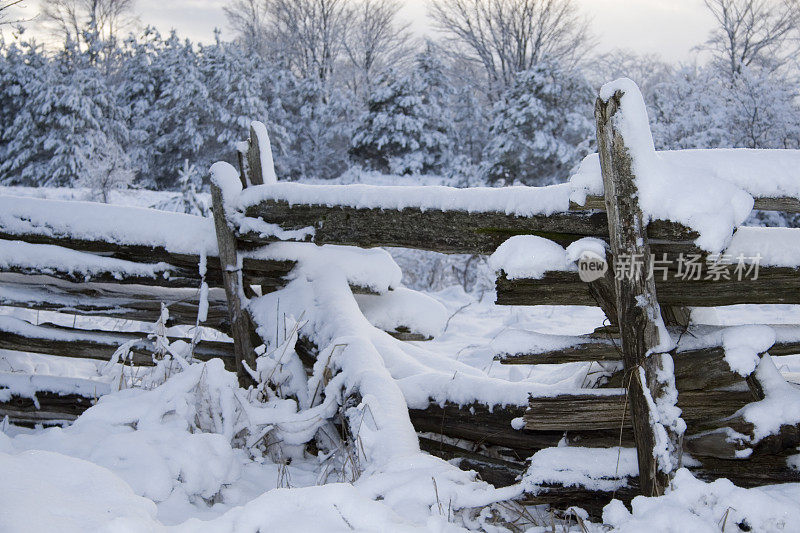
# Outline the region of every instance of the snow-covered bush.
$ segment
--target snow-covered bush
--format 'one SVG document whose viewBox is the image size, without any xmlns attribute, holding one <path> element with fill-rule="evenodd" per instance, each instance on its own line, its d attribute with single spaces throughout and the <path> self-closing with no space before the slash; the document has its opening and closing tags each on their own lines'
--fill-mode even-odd
<svg viewBox="0 0 800 533">
<path fill-rule="evenodd" d="M 400 175 L 440 172 L 450 156 L 452 124 L 448 117 L 446 84 L 442 66 L 430 53 L 419 55 L 415 68 L 409 74 L 403 74 L 391 69 L 382 76 L 369 96 L 367 110 L 362 116 L 352 139 L 350 152 L 354 159 L 369 169 Z"/>
<path fill-rule="evenodd" d="M 126 109 L 119 105 L 105 79 L 92 62 L 92 51 L 82 51 L 73 43 L 52 60 L 30 56 L 38 53 L 31 47 L 22 59 L 13 51 L 10 68 L 18 67 L 19 76 L 17 84 L 8 87 L 16 96 L 25 95 L 20 99 L 12 99 L 9 104 L 18 106 L 13 116 L 3 113 L 6 123 L 2 125 L 3 159 L 0 163 L 0 173 L 3 183 L 16 184 L 33 184 L 49 186 L 74 184 L 88 170 L 111 166 L 116 169 L 112 173 L 131 171 L 123 161 L 117 144 L 127 142 Z M 23 63 L 34 61 L 35 68 L 29 68 Z M 102 162 L 94 154 L 104 154 Z"/>
<path fill-rule="evenodd" d="M 519 72 L 512 87 L 508 89 L 494 106 L 488 144 L 485 148 L 483 166 L 485 176 L 491 183 L 508 184 L 519 182 L 530 185 L 543 185 L 566 180 L 571 170 L 589 151 L 589 146 L 594 130 L 591 119 L 592 113 L 593 92 L 582 74 L 551 61 L 541 63 L 532 69 Z"/>
<path fill-rule="evenodd" d="M 106 146 L 105 151 L 97 151 L 90 155 L 79 154 L 79 161 L 83 169 L 75 183 L 78 187 L 87 187 L 91 192 L 92 200 L 108 203 L 111 191 L 129 188 L 134 183 L 135 173 L 130 159 L 118 143 L 111 141 Z"/>
<path fill-rule="evenodd" d="M 657 149 L 724 148 L 797 148 L 800 144 L 800 109 L 796 102 L 796 87 L 777 73 L 743 66 L 741 72 L 732 75 L 712 64 L 706 67 L 684 68 L 678 71 L 669 79 L 655 86 L 648 104 L 654 140 Z"/>
</svg>

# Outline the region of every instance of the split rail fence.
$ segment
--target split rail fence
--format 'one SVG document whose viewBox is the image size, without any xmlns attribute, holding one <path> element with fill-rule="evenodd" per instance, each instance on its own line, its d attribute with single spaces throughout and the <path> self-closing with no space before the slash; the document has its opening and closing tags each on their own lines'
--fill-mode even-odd
<svg viewBox="0 0 800 533">
<path fill-rule="evenodd" d="M 476 470 L 489 482 L 509 485 L 525 468 L 525 459 L 541 449 L 561 445 L 593 447 L 636 446 L 640 474 L 612 496 L 661 495 L 685 452 L 693 458 L 686 464 L 702 478 L 726 477 L 743 486 L 800 480 L 800 473 L 787 466 L 786 459 L 800 443 L 800 417 L 765 438 L 729 439 L 731 434 L 753 437 L 753 424 L 741 417 L 740 409 L 769 396 L 771 384 L 762 382 L 755 371 L 741 376 L 728 366 L 718 329 L 693 325 L 689 308 L 743 304 L 800 304 L 800 271 L 787 267 L 762 267 L 756 280 L 699 280 L 614 276 L 616 258 L 639 254 L 646 272 L 651 255 L 666 256 L 675 265 L 680 254 L 708 255 L 694 244 L 698 234 L 676 223 L 656 220 L 646 225 L 638 201 L 630 153 L 614 120 L 622 94 L 597 103 L 598 144 L 605 194 L 563 212 L 522 217 L 502 210 L 435 209 L 416 207 L 389 209 L 340 200 L 359 195 L 359 186 L 318 186 L 311 202 L 298 202 L 290 193 L 316 187 L 296 184 L 263 184 L 262 157 L 256 131 L 251 133 L 248 152 L 240 157 L 243 186 L 261 192 L 240 214 L 289 232 L 313 227 L 311 242 L 365 247 L 394 246 L 448 253 L 489 254 L 512 235 L 537 235 L 565 246 L 587 236 L 607 241 L 609 269 L 604 276 L 590 283 L 581 282 L 576 271 L 548 272 L 539 279 L 512 279 L 500 272 L 496 281 L 498 305 L 599 305 L 609 325 L 575 339 L 562 350 L 512 351 L 496 355 L 501 364 L 556 364 L 580 361 L 619 362 L 598 387 L 557 395 L 531 397 L 527 405 L 435 405 L 409 411 L 424 449 L 445 458 L 460 458 L 462 467 Z M 203 325 L 228 334 L 233 341 L 200 342 L 194 354 L 199 360 L 219 357 L 248 384 L 243 361 L 254 367 L 255 347 L 260 341 L 240 295 L 280 288 L 294 267 L 293 261 L 260 259 L 250 251 L 280 239 L 237 226 L 218 187 L 212 186 L 214 227 L 195 216 L 190 222 L 197 232 L 215 232 L 218 255 L 207 255 L 201 243 L 193 250 L 172 246 L 145 227 L 134 240 L 76 238 L 58 218 L 26 216 L 22 205 L 0 217 L 0 250 L 17 259 L 0 261 L 0 305 L 81 315 L 156 322 L 164 302 L 176 324 L 196 325 L 202 284 L 208 285 L 208 316 Z M 136 335 L 29 323 L 0 316 L 0 349 L 102 359 Z M 0 404 L 0 413 L 29 424 L 71 420 L 93 403 L 86 394 L 62 395 L 44 392 L 38 396 L 38 408 L 31 399 L 14 397 Z M 583 506 L 596 511 L 613 494 L 554 484 L 529 495 L 528 502 Z M 800 353 L 800 336 L 790 325 L 768 352 L 774 356 Z M 99 227 L 125 208 L 97 206 L 71 214 Z M 800 212 L 797 198 L 756 198 L 756 209 Z M 685 432 L 663 414 L 672 402 L 670 382 L 674 381 Z M 134 364 L 151 364 L 152 346 L 142 340 L 133 345 Z M 661 321 L 680 342 L 662 355 Z M 191 219 L 141 210 L 130 215 L 161 218 L 166 225 Z M 44 200 L 24 200 L 41 212 Z M 313 364 L 314 346 L 306 346 L 306 358 Z M 53 264 L 41 266 L 49 253 Z M 137 275 L 136 264 L 148 267 Z M 92 268 L 99 256 L 106 262 Z M 511 422 L 523 418 L 524 428 Z M 107 260 L 122 261 L 117 268 Z"/>
</svg>

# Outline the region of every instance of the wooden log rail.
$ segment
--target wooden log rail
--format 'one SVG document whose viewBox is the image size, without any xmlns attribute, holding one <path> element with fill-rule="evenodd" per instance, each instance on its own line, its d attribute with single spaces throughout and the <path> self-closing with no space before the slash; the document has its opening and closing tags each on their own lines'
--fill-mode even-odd
<svg viewBox="0 0 800 533">
<path fill-rule="evenodd" d="M 790 213 L 800 213 L 800 199 L 793 197 L 754 197 L 754 209 L 764 211 L 776 211 Z M 605 210 L 605 199 L 601 196 L 588 196 L 583 205 L 572 202 L 570 205 L 570 210 L 579 211 Z"/>
<path fill-rule="evenodd" d="M 694 307 L 711 307 L 741 304 L 800 304 L 800 269 L 781 267 L 760 267 L 757 279 L 745 277 L 740 281 L 735 278 L 727 280 L 684 280 L 670 276 L 664 281 L 660 275 L 656 275 L 655 284 L 660 304 Z M 552 271 L 545 273 L 541 279 L 510 279 L 503 273 L 496 280 L 497 305 L 574 305 L 597 306 L 598 302 L 590 293 L 588 285 L 579 279 L 577 272 Z"/>
<path fill-rule="evenodd" d="M 12 239 L 27 243 L 54 246 L 86 253 L 87 262 L 92 259 L 92 254 L 143 264 L 166 263 L 157 276 L 137 275 L 119 275 L 112 271 L 98 271 L 85 275 L 68 268 L 42 268 L 34 263 L 27 265 L 23 264 L 6 267 L 0 271 L 20 273 L 32 275 L 41 274 L 66 281 L 102 283 L 129 284 L 178 288 L 182 287 L 193 288 L 199 287 L 202 279 L 199 273 L 200 255 L 176 253 L 169 252 L 162 247 L 152 247 L 112 243 L 99 240 L 76 240 L 65 238 L 27 234 L 21 235 L 2 234 L 0 229 L 0 247 L 4 240 Z M 285 285 L 287 276 L 295 266 L 295 261 L 258 259 L 246 256 L 243 260 L 243 276 L 249 285 L 260 285 L 276 291 Z M 213 256 L 206 259 L 206 272 L 205 281 L 211 287 L 222 287 L 222 275 L 217 258 Z"/>
<path fill-rule="evenodd" d="M 618 430 L 622 427 L 630 427 L 631 421 L 630 403 L 626 396 L 624 389 L 604 389 L 543 397 L 532 397 L 530 407 L 523 416 L 527 429 L 538 431 L 566 431 L 578 428 L 587 431 Z M 678 405 L 682 410 L 682 415 L 690 429 L 697 423 L 729 417 L 748 404 L 757 400 L 749 390 L 713 390 L 709 391 L 686 391 L 679 394 Z"/>
<path fill-rule="evenodd" d="M 167 304 L 170 314 L 170 324 L 196 325 L 200 292 L 195 289 L 177 289 L 123 285 L 66 282 L 44 276 L 28 276 L 0 272 L 0 306 L 4 306 L 44 311 L 53 311 L 72 315 L 104 317 L 154 323 L 160 316 L 162 303 Z M 222 331 L 228 331 L 227 301 L 221 289 L 213 288 L 209 290 L 207 319 L 202 325 Z"/>
<path fill-rule="evenodd" d="M 152 355 L 155 350 L 154 342 L 147 338 L 147 333 L 124 332 L 114 332 L 68 328 L 50 324 L 34 325 L 21 320 L 8 317 L 0 317 L 0 349 L 76 358 L 81 358 L 107 361 L 120 345 L 132 341 L 136 342 L 130 347 L 133 365 L 148 366 L 153 364 Z M 202 361 L 218 358 L 222 359 L 228 369 L 234 368 L 233 359 L 233 344 L 229 342 L 213 341 L 202 341 L 195 346 L 194 357 Z M 174 337 L 169 337 L 170 342 L 185 340 L 188 344 L 191 340 Z"/>
<path fill-rule="evenodd" d="M 700 348 L 685 348 L 680 345 L 673 356 L 677 386 L 680 391 L 713 389 L 743 382 L 744 378 L 733 372 L 725 360 L 724 349 L 720 346 L 711 346 Z M 621 360 L 619 335 L 610 334 L 606 337 L 602 334 L 591 334 L 575 338 L 575 345 L 561 350 L 553 350 L 527 353 L 521 352 L 499 354 L 494 358 L 504 364 L 559 364 L 575 362 L 615 362 Z M 768 351 L 772 356 L 792 355 L 800 353 L 800 339 L 776 342 Z M 622 387 L 624 372 L 615 372 L 603 386 L 610 387 Z M 693 335 L 691 328 L 684 335 Z"/>
<path fill-rule="evenodd" d="M 60 425 L 74 421 L 77 417 L 94 404 L 96 399 L 76 394 L 63 395 L 50 392 L 37 392 L 36 396 L 39 404 L 38 408 L 33 399 L 14 395 L 7 401 L 0 401 L 0 417 L 8 416 L 13 423 L 24 426 L 34 426 L 38 424 L 49 425 Z"/>
<path fill-rule="evenodd" d="M 392 246 L 414 248 L 445 253 L 490 254 L 509 237 L 523 234 L 543 236 L 565 246 L 585 236 L 608 237 L 607 219 L 604 213 L 561 212 L 547 215 L 517 216 L 499 212 L 469 212 L 465 210 L 439 210 L 407 207 L 403 209 L 359 208 L 344 206 L 290 204 L 282 200 L 267 200 L 245 207 L 245 215 L 292 231 L 312 226 L 315 231 L 312 241 L 318 244 L 339 244 L 365 247 Z M 648 226 L 648 233 L 652 238 L 678 242 L 691 243 L 697 236 L 694 232 L 671 222 L 655 221 Z M 252 232 L 237 235 L 242 242 L 258 245 L 277 240 Z M 388 187 L 385 194 L 392 194 Z"/>
</svg>

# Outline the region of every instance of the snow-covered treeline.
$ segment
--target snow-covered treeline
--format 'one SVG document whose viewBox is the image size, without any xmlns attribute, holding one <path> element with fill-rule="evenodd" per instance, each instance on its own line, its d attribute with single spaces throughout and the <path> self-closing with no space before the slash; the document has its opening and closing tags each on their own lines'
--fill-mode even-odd
<svg viewBox="0 0 800 533">
<path fill-rule="evenodd" d="M 571 0 L 555 2 L 562 17 L 549 22 L 534 0 L 507 0 L 495 11 L 460 12 L 453 0 L 432 1 L 431 16 L 442 31 L 439 40 L 418 43 L 398 18 L 398 4 L 389 0 L 324 0 L 318 5 L 331 8 L 331 20 L 314 11 L 314 2 L 264 2 L 244 0 L 227 2 L 226 13 L 237 34 L 232 42 L 191 43 L 174 33 L 162 35 L 150 27 L 127 35 L 87 12 L 54 32 L 61 44 L 44 46 L 22 32 L 0 42 L 0 185 L 90 186 L 104 202 L 110 189 L 130 187 L 199 190 L 209 164 L 222 159 L 235 164 L 235 143 L 246 137 L 251 120 L 265 121 L 275 148 L 276 171 L 283 180 L 327 180 L 357 174 L 360 169 L 395 175 L 437 175 L 456 185 L 525 183 L 536 186 L 565 180 L 586 153 L 594 150 L 593 86 L 618 75 L 632 77 L 644 90 L 657 149 L 744 147 L 749 148 L 797 148 L 800 144 L 800 117 L 794 71 L 778 61 L 781 38 L 731 63 L 727 57 L 741 44 L 710 40 L 712 59 L 697 66 L 675 66 L 628 51 L 592 58 L 590 27 L 583 26 Z M 541 48 L 513 49 L 514 43 L 461 31 L 476 24 L 519 19 L 516 9 L 531 4 L 529 37 L 549 36 Z M 297 20 L 308 20 L 309 27 L 296 26 Z"/>
</svg>

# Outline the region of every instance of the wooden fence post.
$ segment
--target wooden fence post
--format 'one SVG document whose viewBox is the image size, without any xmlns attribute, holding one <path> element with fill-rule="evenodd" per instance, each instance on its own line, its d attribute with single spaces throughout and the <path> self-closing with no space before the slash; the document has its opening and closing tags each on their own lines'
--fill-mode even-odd
<svg viewBox="0 0 800 533">
<path fill-rule="evenodd" d="M 260 148 L 257 134 L 253 126 L 251 124 L 249 142 L 249 148 L 247 154 L 247 161 L 249 169 L 249 181 L 252 186 L 264 184 L 263 174 L 261 160 Z"/>
<path fill-rule="evenodd" d="M 247 154 L 247 162 L 249 169 L 249 180 L 251 186 L 274 183 L 277 181 L 275 173 L 272 151 L 266 126 L 262 122 L 254 121 L 251 125 L 250 131 L 249 146 Z"/>
<path fill-rule="evenodd" d="M 236 368 L 240 386 L 246 388 L 255 383 L 244 366 L 245 362 L 251 370 L 255 370 L 255 348 L 260 342 L 249 314 L 242 304 L 244 293 L 241 265 L 237 251 L 235 234 L 228 225 L 222 188 L 239 187 L 235 169 L 226 163 L 217 163 L 211 169 L 212 175 L 211 186 L 213 213 L 219 251 L 220 266 L 228 304 L 228 311 L 231 324 L 231 334 L 234 341 L 234 351 L 236 359 Z M 229 181 L 233 180 L 232 184 L 224 183 L 225 179 Z"/>
<path fill-rule="evenodd" d="M 650 252 L 643 215 L 638 202 L 638 191 L 633 170 L 633 159 L 616 124 L 616 119 L 620 117 L 623 91 L 619 90 L 607 100 L 598 97 L 595 111 L 598 145 L 607 209 L 611 248 L 615 263 L 623 259 L 641 261 L 638 275 L 615 276 L 616 303 L 625 371 L 624 381 L 627 389 L 638 456 L 641 492 L 648 496 L 663 495 L 674 472 L 680 465 L 683 424 L 676 410 L 677 392 L 675 388 L 673 367 L 670 354 L 656 352 L 662 344 L 663 324 L 655 290 L 655 282 L 649 275 L 652 258 Z"/>
</svg>

